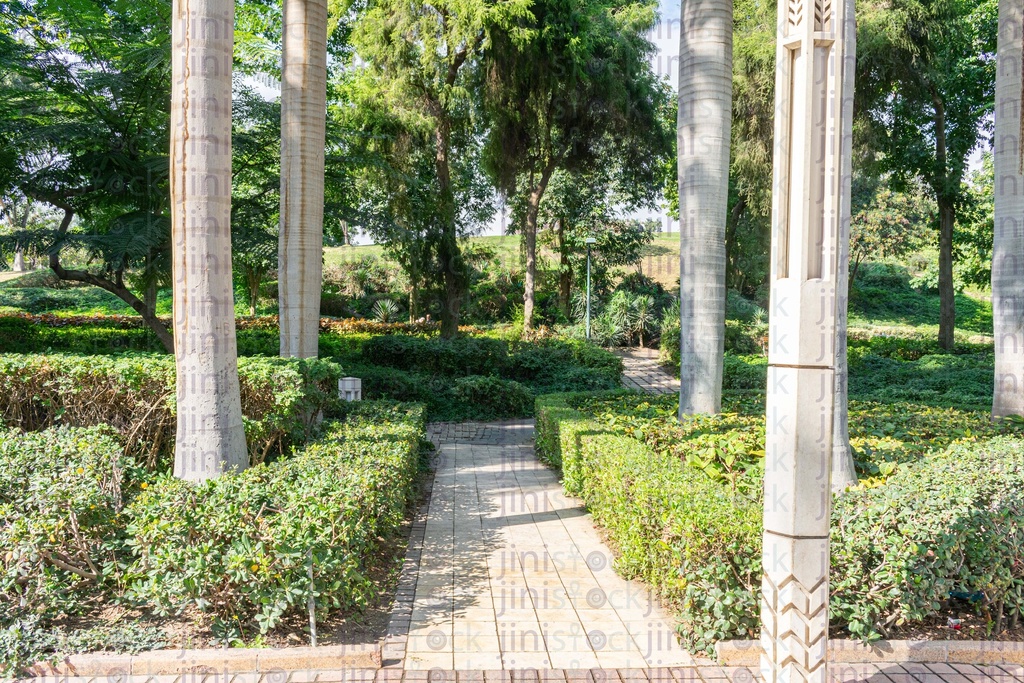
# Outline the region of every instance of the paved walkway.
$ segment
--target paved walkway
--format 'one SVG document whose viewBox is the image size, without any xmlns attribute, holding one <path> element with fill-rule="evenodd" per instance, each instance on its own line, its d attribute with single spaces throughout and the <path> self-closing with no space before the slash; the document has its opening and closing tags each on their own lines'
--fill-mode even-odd
<svg viewBox="0 0 1024 683">
<path fill-rule="evenodd" d="M 402 666 L 405 670 L 620 669 L 690 665 L 694 660 L 677 644 L 671 619 L 658 606 L 645 587 L 619 578 L 611 567 L 612 557 L 579 501 L 565 497 L 555 474 L 533 456 L 533 421 L 512 421 L 504 423 L 432 424 L 429 436 L 439 448 L 430 502 L 414 527 L 384 655 L 385 666 Z"/>
<path fill-rule="evenodd" d="M 617 350 L 614 353 L 622 358 L 624 364 L 623 385 L 627 388 L 646 393 L 657 394 L 678 394 L 680 387 L 679 378 L 669 375 L 657 362 L 658 352 L 653 349 L 630 348 Z"/>
</svg>

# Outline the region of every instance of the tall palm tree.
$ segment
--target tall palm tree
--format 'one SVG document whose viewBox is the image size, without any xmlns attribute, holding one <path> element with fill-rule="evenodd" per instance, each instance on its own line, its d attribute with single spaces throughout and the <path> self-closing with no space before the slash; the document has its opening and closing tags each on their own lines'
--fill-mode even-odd
<svg viewBox="0 0 1024 683">
<path fill-rule="evenodd" d="M 843 80 L 845 97 L 842 106 L 842 116 L 844 135 L 841 148 L 840 209 L 837 263 L 836 349 L 833 418 L 832 470 L 831 485 L 833 491 L 842 491 L 858 482 L 849 437 L 847 335 L 851 212 L 852 190 L 852 134 L 856 60 L 856 21 L 853 2 L 844 3 L 845 39 L 843 43 L 846 52 L 842 55 Z"/>
<path fill-rule="evenodd" d="M 1022 82 L 1021 66 L 1022 52 L 1021 35 L 1024 19 L 1021 0 L 1000 0 L 996 92 L 995 123 L 996 129 L 994 154 L 995 176 L 995 207 L 992 270 L 992 293 L 995 346 L 995 383 L 993 401 L 993 417 L 998 419 L 1010 415 L 1024 415 L 1024 176 L 1022 172 L 1021 124 Z"/>
<path fill-rule="evenodd" d="M 234 313 L 230 227 L 232 151 L 231 142 L 231 110 L 234 13 L 234 0 L 173 0 L 170 177 L 172 208 L 172 240 L 174 337 L 177 377 L 177 432 L 174 473 L 183 479 L 202 481 L 229 470 L 246 468 L 248 460 L 240 402 Z"/>
<path fill-rule="evenodd" d="M 733 15 L 732 0 L 682 0 L 681 15 L 677 135 L 680 220 L 681 371 L 680 416 L 694 414 L 713 414 L 720 412 L 724 348 L 725 290 L 725 235 L 727 214 L 732 106 L 732 45 Z"/>
<path fill-rule="evenodd" d="M 322 283 L 325 124 L 326 120 L 326 80 L 327 0 L 284 0 L 281 108 L 281 194 L 279 253 L 279 292 L 280 352 L 283 357 L 316 357 L 318 352 L 319 313 Z"/>
</svg>

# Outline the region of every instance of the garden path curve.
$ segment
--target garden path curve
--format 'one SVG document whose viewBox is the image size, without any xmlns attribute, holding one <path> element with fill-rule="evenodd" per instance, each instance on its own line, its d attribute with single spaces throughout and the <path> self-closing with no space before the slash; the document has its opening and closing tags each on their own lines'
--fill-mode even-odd
<svg viewBox="0 0 1024 683">
<path fill-rule="evenodd" d="M 672 621 L 645 586 L 622 579 L 612 570 L 612 555 L 579 501 L 565 496 L 555 473 L 535 458 L 532 420 L 495 423 L 432 424 L 428 434 L 437 447 L 434 478 L 430 498 L 414 526 L 383 655 L 384 663 L 410 670 L 650 668 L 693 665 L 693 659 L 677 642 Z"/>
<path fill-rule="evenodd" d="M 680 382 L 678 377 L 673 376 L 666 372 L 658 362 L 658 350 L 642 348 L 617 349 L 614 353 L 622 359 L 624 366 L 624 371 L 622 380 L 623 386 L 640 392 L 654 394 L 678 394 L 680 389 Z"/>
</svg>

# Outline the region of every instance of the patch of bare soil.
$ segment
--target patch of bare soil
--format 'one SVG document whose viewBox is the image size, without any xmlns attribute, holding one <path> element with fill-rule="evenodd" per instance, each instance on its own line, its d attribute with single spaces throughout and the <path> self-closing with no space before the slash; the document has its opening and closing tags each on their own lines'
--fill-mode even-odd
<svg viewBox="0 0 1024 683">
<path fill-rule="evenodd" d="M 1007 641 L 1020 642 L 1024 641 L 1024 624 L 1017 620 L 1005 620 L 997 626 L 995 618 L 985 614 L 983 607 L 980 613 L 948 609 L 923 623 L 888 628 L 884 634 L 886 640 L 974 640 Z M 850 634 L 844 628 L 836 627 L 831 629 L 830 636 L 834 638 L 850 638 Z"/>
</svg>

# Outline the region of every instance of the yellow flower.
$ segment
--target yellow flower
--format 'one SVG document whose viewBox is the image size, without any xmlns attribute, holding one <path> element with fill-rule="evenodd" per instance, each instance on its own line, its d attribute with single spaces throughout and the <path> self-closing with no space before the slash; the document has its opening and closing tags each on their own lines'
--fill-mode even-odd
<svg viewBox="0 0 1024 683">
<path fill-rule="evenodd" d="M 148 483 L 144 482 L 140 484 L 141 489 L 145 489 L 148 488 Z"/>
<path fill-rule="evenodd" d="M 84 473 L 84 468 L 80 467 L 76 469 L 76 473 L 79 475 L 85 474 Z"/>
<path fill-rule="evenodd" d="M 251 570 L 254 572 L 258 571 L 259 567 L 256 563 L 251 566 Z"/>
</svg>

